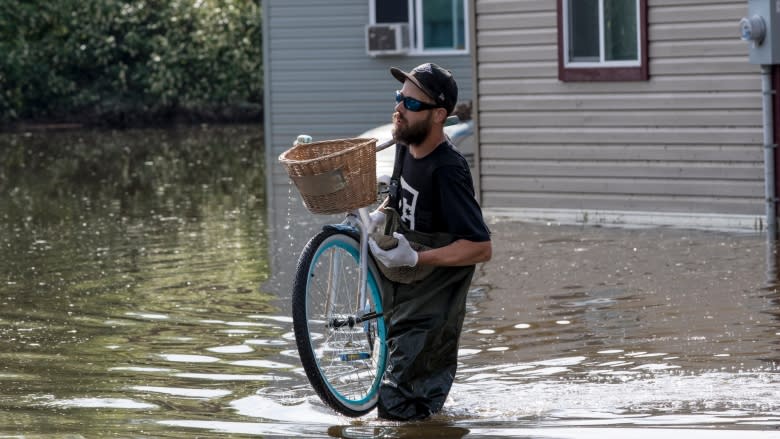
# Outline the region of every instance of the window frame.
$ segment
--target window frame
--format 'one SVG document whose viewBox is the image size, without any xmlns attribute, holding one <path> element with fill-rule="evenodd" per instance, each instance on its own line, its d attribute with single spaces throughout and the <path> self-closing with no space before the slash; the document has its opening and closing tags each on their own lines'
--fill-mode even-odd
<svg viewBox="0 0 780 439">
<path fill-rule="evenodd" d="M 647 0 L 637 0 L 638 29 L 638 48 L 639 52 L 638 61 L 617 61 L 606 63 L 590 63 L 586 62 L 576 63 L 568 63 L 566 53 L 568 30 L 568 23 L 564 7 L 564 0 L 557 0 L 557 26 L 558 48 L 558 79 L 563 82 L 588 81 L 644 81 L 649 79 L 648 58 L 647 19 Z"/>
<path fill-rule="evenodd" d="M 413 56 L 422 56 L 461 55 L 470 53 L 470 30 L 471 24 L 469 10 L 470 0 L 463 0 L 464 49 L 459 49 L 455 48 L 451 49 L 444 49 L 440 48 L 428 49 L 423 48 L 424 28 L 422 17 L 423 13 L 423 0 L 407 0 L 409 15 L 406 22 L 408 26 L 410 46 L 409 51 L 405 54 Z M 397 0 L 369 0 L 369 25 L 381 24 L 376 22 L 376 2 L 381 1 L 399 1 Z"/>
</svg>

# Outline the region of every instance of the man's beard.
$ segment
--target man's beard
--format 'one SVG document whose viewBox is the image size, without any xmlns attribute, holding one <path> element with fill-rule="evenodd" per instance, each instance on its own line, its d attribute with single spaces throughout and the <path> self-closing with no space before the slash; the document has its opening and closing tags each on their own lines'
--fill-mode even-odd
<svg viewBox="0 0 780 439">
<path fill-rule="evenodd" d="M 432 113 L 429 113 L 427 118 L 413 124 L 409 124 L 405 126 L 393 128 L 393 137 L 398 142 L 407 145 L 419 145 L 423 143 L 428 136 L 431 130 L 431 125 Z M 396 114 L 394 118 L 402 118 L 400 115 Z"/>
</svg>

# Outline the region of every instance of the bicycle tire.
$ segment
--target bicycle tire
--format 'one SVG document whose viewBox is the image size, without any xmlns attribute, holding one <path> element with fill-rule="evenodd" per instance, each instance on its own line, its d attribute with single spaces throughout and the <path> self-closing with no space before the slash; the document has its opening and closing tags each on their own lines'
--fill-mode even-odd
<svg viewBox="0 0 780 439">
<path fill-rule="evenodd" d="M 342 228 L 331 226 L 314 236 L 307 244 L 299 257 L 293 289 L 292 308 L 294 332 L 300 359 L 310 383 L 322 401 L 335 410 L 347 416 L 361 416 L 374 408 L 378 398 L 378 391 L 387 358 L 386 331 L 382 313 L 381 294 L 378 273 L 372 259 L 369 263 L 366 303 L 357 304 L 357 293 L 360 287 L 359 272 L 359 244 L 356 232 L 348 233 Z M 372 312 L 380 316 L 363 322 L 348 323 L 350 318 L 360 317 Z"/>
</svg>

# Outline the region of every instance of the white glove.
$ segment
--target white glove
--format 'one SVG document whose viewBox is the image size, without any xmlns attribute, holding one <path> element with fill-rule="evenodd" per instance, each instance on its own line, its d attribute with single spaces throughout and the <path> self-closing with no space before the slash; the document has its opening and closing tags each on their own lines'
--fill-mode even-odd
<svg viewBox="0 0 780 439">
<path fill-rule="evenodd" d="M 416 251 L 412 249 L 407 239 L 401 234 L 396 232 L 392 235 L 399 241 L 397 247 L 386 251 L 379 247 L 373 238 L 370 238 L 369 243 L 370 248 L 375 257 L 387 267 L 416 266 L 418 261 L 418 255 Z"/>
<path fill-rule="evenodd" d="M 380 209 L 376 210 L 369 213 L 370 223 L 368 227 L 369 232 L 373 232 L 377 228 L 378 228 L 380 224 L 384 223 L 386 218 L 386 214 Z"/>
</svg>

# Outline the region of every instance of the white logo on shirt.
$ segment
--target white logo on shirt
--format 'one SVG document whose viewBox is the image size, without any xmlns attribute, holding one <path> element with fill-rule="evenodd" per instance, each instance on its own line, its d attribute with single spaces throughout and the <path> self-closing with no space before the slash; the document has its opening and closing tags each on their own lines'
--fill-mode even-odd
<svg viewBox="0 0 780 439">
<path fill-rule="evenodd" d="M 415 230 L 415 213 L 419 192 L 407 184 L 402 176 L 400 180 L 402 189 L 401 194 L 401 221 L 405 222 L 410 230 Z"/>
</svg>

